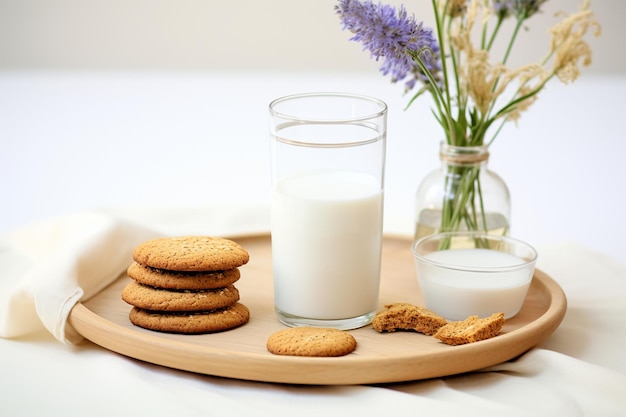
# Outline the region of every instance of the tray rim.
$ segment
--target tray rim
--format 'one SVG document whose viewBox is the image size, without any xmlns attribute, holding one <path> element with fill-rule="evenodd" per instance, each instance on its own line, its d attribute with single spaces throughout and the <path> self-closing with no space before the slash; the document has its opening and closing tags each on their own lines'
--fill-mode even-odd
<svg viewBox="0 0 626 417">
<path fill-rule="evenodd" d="M 260 355 L 256 353 L 227 350 L 206 345 L 184 343 L 182 340 L 166 338 L 159 332 L 145 332 L 122 326 L 99 315 L 80 302 L 75 305 L 68 318 L 69 324 L 86 339 L 108 350 L 149 363 L 190 372 L 231 378 L 264 382 L 313 385 L 340 385 L 394 383 L 440 377 L 469 372 L 507 361 L 524 353 L 541 342 L 557 329 L 566 313 L 567 300 L 563 291 L 556 281 L 539 269 L 535 269 L 532 286 L 541 285 L 542 293 L 550 297 L 549 308 L 531 322 L 492 339 L 426 354 L 418 352 L 392 356 L 366 357 L 352 354 L 339 358 L 318 358 L 271 355 Z M 435 359 L 441 361 L 453 361 L 457 364 L 455 373 L 438 372 L 429 366 L 422 367 L 426 361 Z M 286 375 L 282 373 L 259 374 L 258 369 L 276 366 L 280 368 L 297 366 L 299 371 Z M 268 233 L 234 234 L 232 238 L 268 238 Z M 383 238 L 410 241 L 408 237 L 386 234 Z M 379 372 L 363 372 L 364 367 L 377 367 Z M 164 358 L 160 349 L 175 353 Z M 341 379 L 335 376 L 337 369 L 341 370 Z M 490 351 L 488 360 L 481 354 Z M 242 367 L 232 366 L 238 362 Z M 122 274 L 115 282 L 126 274 Z"/>
</svg>

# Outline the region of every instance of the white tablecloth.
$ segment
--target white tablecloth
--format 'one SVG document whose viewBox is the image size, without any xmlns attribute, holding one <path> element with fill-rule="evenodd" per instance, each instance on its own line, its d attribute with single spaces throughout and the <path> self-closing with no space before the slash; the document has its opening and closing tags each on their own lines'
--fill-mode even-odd
<svg viewBox="0 0 626 417">
<path fill-rule="evenodd" d="M 516 129 L 508 129 L 494 147 L 490 164 L 511 186 L 514 211 L 512 234 L 534 244 L 539 250 L 538 266 L 562 285 L 568 299 L 568 311 L 562 325 L 543 344 L 514 360 L 479 372 L 431 380 L 379 386 L 315 387 L 266 384 L 198 375 L 147 364 L 112 353 L 89 342 L 69 346 L 57 340 L 64 330 L 40 321 L 37 299 L 50 299 L 46 277 L 81 277 L 90 267 L 106 276 L 116 271 L 103 271 L 98 242 L 121 239 L 120 256 L 138 239 L 154 234 L 226 234 L 268 229 L 267 102 L 277 96 L 301 91 L 337 90 L 367 93 L 385 99 L 390 106 L 385 222 L 388 232 L 411 234 L 413 192 L 420 178 L 435 166 L 439 135 L 428 112 L 418 107 L 403 113 L 399 88 L 371 76 L 322 75 L 130 74 L 38 74 L 4 73 L 0 75 L 0 139 L 5 151 L 0 154 L 2 213 L 0 220 L 0 321 L 5 337 L 0 339 L 0 412 L 4 415 L 217 415 L 346 414 L 379 415 L 386 413 L 433 415 L 530 415 L 607 416 L 626 415 L 626 301 L 626 272 L 620 202 L 621 157 L 626 149 L 618 107 L 608 105 L 626 93 L 626 79 L 593 79 L 567 87 L 552 85 Z M 79 285 L 83 293 L 72 293 L 76 300 L 99 291 L 97 286 Z M 74 253 L 81 253 L 82 267 L 72 269 Z M 113 258 L 106 266 L 123 261 Z"/>
</svg>

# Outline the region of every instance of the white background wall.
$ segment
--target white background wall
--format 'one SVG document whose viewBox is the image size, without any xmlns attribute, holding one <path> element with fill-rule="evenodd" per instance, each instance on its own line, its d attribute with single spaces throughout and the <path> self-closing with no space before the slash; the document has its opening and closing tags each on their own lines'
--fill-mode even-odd
<svg viewBox="0 0 626 417">
<path fill-rule="evenodd" d="M 6 0 L 0 0 L 0 69 L 161 70 L 241 70 L 376 71 L 378 66 L 360 46 L 347 40 L 349 34 L 342 30 L 333 9 L 336 0 Z M 594 0 L 591 5 L 603 27 L 603 36 L 593 41 L 594 63 L 589 72 L 626 73 L 626 56 L 623 52 L 626 30 L 623 19 L 626 14 L 626 2 L 622 0 Z M 548 40 L 546 30 L 555 23 L 554 12 L 561 10 L 576 11 L 583 0 L 550 0 L 543 7 L 544 13 L 533 18 L 531 31 L 526 33 L 515 55 L 520 63 L 531 63 L 543 56 Z M 393 6 L 403 4 L 428 26 L 432 26 L 431 2 L 426 0 L 388 0 Z"/>
<path fill-rule="evenodd" d="M 405 113 L 401 86 L 394 86 L 378 74 L 378 64 L 342 31 L 331 0 L 0 0 L 0 233 L 53 216 L 91 208 L 177 205 L 198 207 L 224 201 L 223 194 L 235 189 L 236 203 L 268 199 L 267 103 L 278 96 L 304 91 L 329 90 L 365 93 L 384 99 L 390 106 L 386 199 L 400 212 L 398 218 L 407 220 L 401 230 L 412 231 L 413 191 L 421 179 L 438 165 L 437 146 L 441 132 L 430 112 L 430 100 L 422 100 Z M 626 0 L 593 0 L 593 7 L 604 31 L 600 39 L 593 39 L 594 63 L 572 87 L 553 81 L 517 126 L 510 124 L 493 146 L 490 167 L 504 178 L 511 190 L 513 201 L 512 234 L 537 245 L 569 239 L 625 260 L 621 237 L 626 234 L 621 206 L 622 159 L 626 149 L 621 100 L 626 94 L 626 57 L 624 53 Z M 545 53 L 555 10 L 575 11 L 583 0 L 549 0 L 542 15 L 536 16 L 514 54 L 518 63 L 535 62 Z M 418 19 L 431 19 L 429 0 L 405 0 Z M 228 181 L 214 180 L 228 171 Z"/>
</svg>

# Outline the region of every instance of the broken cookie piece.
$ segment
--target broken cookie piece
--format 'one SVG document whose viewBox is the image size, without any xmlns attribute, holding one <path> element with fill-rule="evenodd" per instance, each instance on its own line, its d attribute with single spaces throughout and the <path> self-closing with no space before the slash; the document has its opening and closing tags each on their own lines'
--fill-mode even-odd
<svg viewBox="0 0 626 417">
<path fill-rule="evenodd" d="M 385 306 L 385 310 L 378 312 L 372 320 L 372 325 L 375 330 L 379 332 L 393 332 L 397 330 L 411 330 L 428 335 L 433 335 L 443 326 L 448 322 L 442 317 L 425 308 L 408 303 L 395 303 Z"/>
<path fill-rule="evenodd" d="M 504 314 L 500 312 L 485 318 L 480 318 L 477 316 L 471 316 L 462 321 L 451 322 L 440 328 L 433 336 L 442 342 L 449 345 L 458 345 L 470 343 L 488 339 L 494 337 L 499 334 L 505 321 Z"/>
</svg>

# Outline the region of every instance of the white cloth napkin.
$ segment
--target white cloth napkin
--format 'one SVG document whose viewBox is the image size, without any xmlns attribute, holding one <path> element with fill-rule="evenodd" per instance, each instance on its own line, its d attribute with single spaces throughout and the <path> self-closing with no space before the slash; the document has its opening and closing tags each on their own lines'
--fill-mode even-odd
<svg viewBox="0 0 626 417">
<path fill-rule="evenodd" d="M 104 213 L 92 212 L 57 218 L 41 224 L 37 224 L 0 237 L 0 323 L 0 337 L 16 337 L 36 331 L 43 326 L 59 340 L 68 343 L 75 343 L 83 339 L 67 323 L 67 318 L 72 308 L 78 301 L 88 299 L 114 280 L 131 264 L 133 248 L 140 242 L 156 236 L 156 232 Z"/>
<path fill-rule="evenodd" d="M 87 300 L 120 276 L 130 265 L 134 248 L 142 241 L 160 236 L 189 234 L 232 235 L 268 230 L 269 210 L 263 208 L 246 210 L 236 209 L 232 207 L 215 205 L 211 207 L 200 207 L 184 211 L 135 209 L 99 211 L 76 213 L 34 224 L 7 234 L 0 236 L 0 337 L 11 338 L 35 332 L 43 326 L 57 339 L 65 343 L 74 344 L 84 339 L 67 323 L 68 314 L 77 302 Z"/>
</svg>

